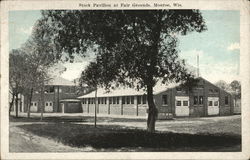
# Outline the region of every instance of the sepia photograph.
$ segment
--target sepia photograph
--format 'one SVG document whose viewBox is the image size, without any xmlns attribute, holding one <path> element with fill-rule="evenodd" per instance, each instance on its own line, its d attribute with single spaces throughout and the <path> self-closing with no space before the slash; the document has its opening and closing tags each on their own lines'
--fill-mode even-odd
<svg viewBox="0 0 250 160">
<path fill-rule="evenodd" d="M 152 3 L 109 4 L 89 3 L 79 3 L 79 7 L 98 7 L 93 9 L 32 9 L 8 10 L 8 34 L 7 79 L 8 91 L 5 99 L 1 96 L 1 100 L 6 101 L 7 131 L 8 152 L 12 154 L 27 153 L 83 153 L 138 153 L 159 153 L 186 152 L 199 153 L 203 152 L 214 153 L 226 152 L 239 153 L 243 151 L 242 144 L 242 105 L 242 69 L 241 58 L 242 54 L 241 45 L 241 15 L 240 10 L 182 8 L 169 8 L 172 4 Z M 152 9 L 114 8 L 115 5 L 122 7 L 152 7 Z M 181 3 L 175 3 L 175 7 L 182 7 Z M 102 5 L 111 9 L 101 9 Z"/>
</svg>

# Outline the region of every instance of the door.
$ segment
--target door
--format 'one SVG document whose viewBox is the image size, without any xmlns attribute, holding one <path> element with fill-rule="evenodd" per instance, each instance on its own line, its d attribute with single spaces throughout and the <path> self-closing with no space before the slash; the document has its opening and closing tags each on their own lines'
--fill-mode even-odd
<svg viewBox="0 0 250 160">
<path fill-rule="evenodd" d="M 208 115 L 219 115 L 219 97 L 208 97 Z"/>
<path fill-rule="evenodd" d="M 53 102 L 52 101 L 49 101 L 45 102 L 45 112 L 53 112 Z"/>
<path fill-rule="evenodd" d="M 61 103 L 61 112 L 64 113 L 65 113 L 64 107 L 64 103 Z"/>
<path fill-rule="evenodd" d="M 175 112 L 176 116 L 189 116 L 189 97 L 185 96 L 177 96 L 175 97 L 176 103 L 175 107 L 176 106 Z"/>
<path fill-rule="evenodd" d="M 30 112 L 37 112 L 38 110 L 38 103 L 33 101 L 32 103 L 31 101 Z"/>
</svg>

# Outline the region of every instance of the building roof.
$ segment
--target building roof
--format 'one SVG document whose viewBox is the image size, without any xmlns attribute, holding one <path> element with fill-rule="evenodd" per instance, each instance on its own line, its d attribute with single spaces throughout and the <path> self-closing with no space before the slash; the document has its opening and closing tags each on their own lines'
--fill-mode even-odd
<svg viewBox="0 0 250 160">
<path fill-rule="evenodd" d="M 76 85 L 72 82 L 61 77 L 54 77 L 50 79 L 45 85 L 54 86 L 72 86 Z"/>
<path fill-rule="evenodd" d="M 78 99 L 62 99 L 64 100 L 60 100 L 60 102 L 80 102 L 80 100 Z"/>
<path fill-rule="evenodd" d="M 146 94 L 146 91 L 142 90 L 137 90 L 132 88 L 120 87 L 122 88 L 118 88 L 111 90 L 109 91 L 111 92 L 107 92 L 104 88 L 98 88 L 97 91 L 97 97 L 106 97 L 123 96 L 130 96 L 141 95 Z M 173 88 L 179 85 L 179 83 L 171 83 L 167 85 L 165 84 L 157 83 L 157 84 L 153 89 L 153 93 L 156 94 L 160 93 L 167 90 L 168 89 Z M 95 91 L 93 91 L 85 95 L 78 97 L 79 98 L 94 98 L 95 96 Z"/>
</svg>

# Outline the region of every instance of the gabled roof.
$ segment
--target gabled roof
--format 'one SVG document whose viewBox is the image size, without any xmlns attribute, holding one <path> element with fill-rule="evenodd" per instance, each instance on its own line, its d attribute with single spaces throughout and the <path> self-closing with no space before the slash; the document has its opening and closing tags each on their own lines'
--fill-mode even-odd
<svg viewBox="0 0 250 160">
<path fill-rule="evenodd" d="M 107 92 L 104 88 L 98 88 L 97 91 L 97 97 L 105 97 L 122 96 L 130 96 L 141 95 L 146 94 L 146 91 L 142 90 L 137 90 L 132 88 L 120 87 L 122 88 L 118 88 L 111 90 L 109 91 L 111 92 Z M 175 83 L 171 83 L 167 85 L 165 84 L 157 83 L 157 84 L 153 89 L 153 93 L 156 94 L 160 93 L 168 89 L 173 88 L 179 85 L 180 84 Z M 95 96 L 95 91 L 93 91 L 85 95 L 78 97 L 79 98 L 94 98 Z"/>
<path fill-rule="evenodd" d="M 72 86 L 76 85 L 72 82 L 61 77 L 54 77 L 50 79 L 49 79 L 47 83 L 44 85 L 53 86 Z"/>
</svg>

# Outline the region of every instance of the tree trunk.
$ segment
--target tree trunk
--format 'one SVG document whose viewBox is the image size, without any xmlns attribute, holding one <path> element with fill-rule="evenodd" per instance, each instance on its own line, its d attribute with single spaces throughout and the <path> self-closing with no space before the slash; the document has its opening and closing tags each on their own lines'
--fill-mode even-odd
<svg viewBox="0 0 250 160">
<path fill-rule="evenodd" d="M 94 122 L 95 124 L 94 123 L 96 129 L 97 117 L 97 88 L 96 86 L 95 97 L 95 113 Z"/>
<path fill-rule="evenodd" d="M 16 119 L 18 116 L 18 93 L 16 93 L 15 96 L 16 97 L 15 100 L 16 114 Z"/>
<path fill-rule="evenodd" d="M 42 122 L 43 118 L 44 106 L 45 106 L 44 97 L 44 80 L 42 81 L 41 92 L 41 100 L 40 109 L 41 115 L 40 119 Z"/>
<path fill-rule="evenodd" d="M 30 110 L 31 104 L 33 93 L 33 88 L 31 88 L 29 99 L 29 103 L 27 109 L 27 117 L 30 118 Z"/>
<path fill-rule="evenodd" d="M 10 117 L 12 107 L 13 107 L 15 96 L 14 92 L 13 94 L 12 92 L 12 99 L 10 103 L 9 110 L 9 115 Z"/>
<path fill-rule="evenodd" d="M 147 127 L 147 131 L 151 132 L 155 132 L 155 124 L 157 115 L 157 111 L 156 107 L 154 103 L 153 96 L 153 86 L 151 85 L 147 85 L 147 91 L 148 107 L 149 107 L 148 112 Z"/>
</svg>

